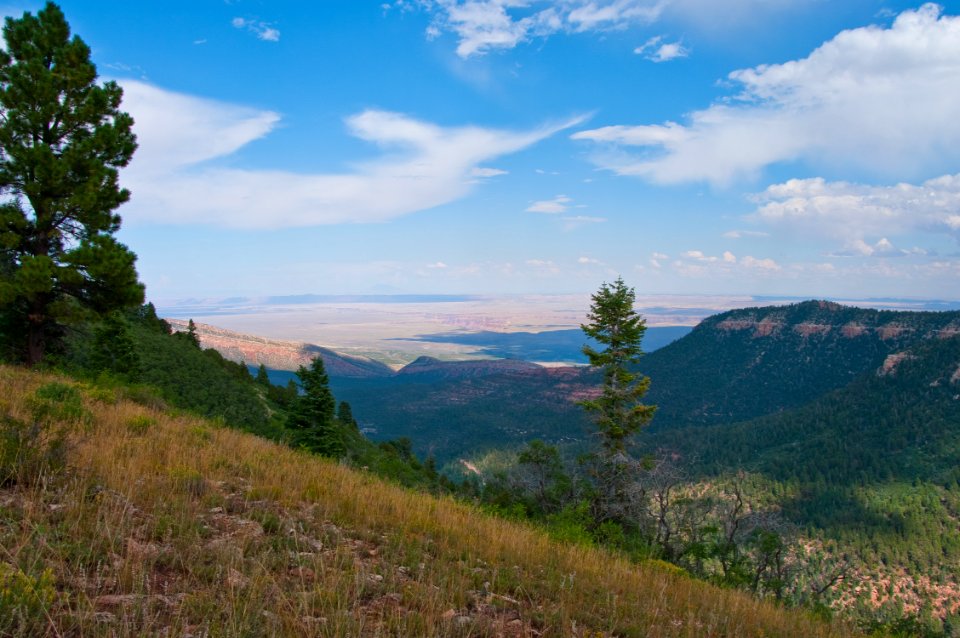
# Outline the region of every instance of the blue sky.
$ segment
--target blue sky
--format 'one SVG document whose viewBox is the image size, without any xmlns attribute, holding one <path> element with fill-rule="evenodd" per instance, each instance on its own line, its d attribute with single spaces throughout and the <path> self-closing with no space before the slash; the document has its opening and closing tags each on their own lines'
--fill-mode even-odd
<svg viewBox="0 0 960 638">
<path fill-rule="evenodd" d="M 75 32 L 90 44 L 101 76 L 120 81 L 142 146 L 121 181 L 133 191 L 120 236 L 139 255 L 138 268 L 152 299 L 311 293 L 585 293 L 620 273 L 641 294 L 767 294 L 824 297 L 960 297 L 960 3 L 927 4 L 872 0 L 443 0 L 282 2 L 261 0 L 65 1 L 61 4 Z M 40 8 L 40 2 L 5 7 L 7 15 Z"/>
</svg>

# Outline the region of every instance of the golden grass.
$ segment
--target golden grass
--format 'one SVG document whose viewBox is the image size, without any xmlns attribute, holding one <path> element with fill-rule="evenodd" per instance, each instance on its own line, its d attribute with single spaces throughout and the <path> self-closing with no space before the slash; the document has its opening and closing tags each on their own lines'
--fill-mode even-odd
<svg viewBox="0 0 960 638">
<path fill-rule="evenodd" d="M 555 542 L 534 528 L 484 515 L 467 505 L 398 488 L 359 472 L 191 417 L 174 417 L 127 402 L 98 400 L 85 396 L 93 424 L 75 423 L 67 477 L 44 487 L 0 489 L 0 560 L 34 575 L 51 568 L 59 595 L 42 628 L 48 635 L 295 636 L 684 636 L 852 636 L 848 627 L 820 622 L 801 612 L 781 609 L 738 592 L 718 589 L 653 564 L 637 565 L 607 551 Z M 52 377 L 0 366 L 0 413 L 30 419 L 27 397 Z"/>
</svg>

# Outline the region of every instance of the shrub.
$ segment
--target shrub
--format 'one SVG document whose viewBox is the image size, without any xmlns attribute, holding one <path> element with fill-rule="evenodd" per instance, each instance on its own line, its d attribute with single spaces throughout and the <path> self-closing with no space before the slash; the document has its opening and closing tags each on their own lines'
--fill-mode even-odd
<svg viewBox="0 0 960 638">
<path fill-rule="evenodd" d="M 181 467 L 175 467 L 170 472 L 170 476 L 177 488 L 193 497 L 200 497 L 206 492 L 206 483 L 202 475 L 197 471 L 189 468 Z"/>
<path fill-rule="evenodd" d="M 14 484 L 30 485 L 39 482 L 43 477 L 59 473 L 65 467 L 66 457 L 66 437 L 62 428 L 56 429 L 49 425 L 38 422 L 27 424 L 8 415 L 1 415 L 0 420 L 0 486 Z"/>
<path fill-rule="evenodd" d="M 128 420 L 126 424 L 131 433 L 135 435 L 142 435 L 157 423 L 154 418 L 144 415 L 136 415 Z"/>
<path fill-rule="evenodd" d="M 37 577 L 29 575 L 21 570 L 0 562 L 0 636 L 34 636 L 46 634 L 49 611 L 55 600 L 56 594 L 52 570 L 46 570 Z"/>
<path fill-rule="evenodd" d="M 40 387 L 28 401 L 28 405 L 35 420 L 51 426 L 56 422 L 65 423 L 75 423 L 88 424 L 92 422 L 92 414 L 83 406 L 81 393 L 76 387 L 59 382 L 51 382 Z"/>
</svg>

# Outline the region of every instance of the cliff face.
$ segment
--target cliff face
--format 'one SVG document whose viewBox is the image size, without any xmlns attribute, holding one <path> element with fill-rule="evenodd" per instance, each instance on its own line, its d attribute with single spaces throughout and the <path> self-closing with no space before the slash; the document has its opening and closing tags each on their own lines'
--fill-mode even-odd
<svg viewBox="0 0 960 638">
<path fill-rule="evenodd" d="M 890 370 L 897 362 L 895 355 L 929 339 L 942 340 L 960 334 L 960 312 L 907 312 L 867 310 L 821 301 L 811 301 L 785 306 L 740 309 L 709 317 L 684 338 L 647 356 L 640 366 L 653 380 L 648 400 L 661 406 L 654 425 L 658 429 L 683 425 L 731 422 L 752 418 L 796 407 L 844 386 L 863 373 Z"/>
<path fill-rule="evenodd" d="M 332 376 L 351 378 L 371 378 L 394 375 L 393 370 L 382 363 L 369 359 L 340 354 L 326 348 L 306 343 L 276 340 L 238 333 L 206 324 L 196 324 L 197 333 L 203 348 L 216 348 L 225 358 L 238 362 L 242 361 L 256 365 L 263 364 L 269 368 L 279 370 L 295 370 L 302 365 L 307 366 L 317 355 L 322 358 L 327 372 Z M 167 319 L 175 331 L 187 331 L 187 322 L 181 320 Z"/>
<path fill-rule="evenodd" d="M 873 337 L 885 341 L 905 340 L 910 342 L 927 337 L 948 338 L 960 333 L 960 312 L 906 312 L 869 310 L 847 307 L 832 302 L 810 301 L 783 307 L 752 308 L 730 311 L 707 319 L 701 324 L 701 328 L 712 327 L 722 332 L 749 331 L 754 338 L 771 337 L 784 337 L 786 332 L 792 332 L 801 337 L 819 336 L 852 339 L 863 337 Z"/>
</svg>

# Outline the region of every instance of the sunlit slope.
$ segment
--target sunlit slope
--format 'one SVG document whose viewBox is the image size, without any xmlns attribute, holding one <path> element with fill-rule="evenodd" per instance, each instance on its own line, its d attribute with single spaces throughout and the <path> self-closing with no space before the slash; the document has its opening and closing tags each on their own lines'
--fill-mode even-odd
<svg viewBox="0 0 960 638">
<path fill-rule="evenodd" d="M 363 474 L 193 417 L 168 415 L 121 400 L 100 389 L 70 398 L 72 382 L 0 366 L 0 409 L 5 423 L 43 423 L 45 428 L 70 428 L 65 469 L 53 478 L 25 475 L 0 489 L 0 538 L 2 574 L 15 574 L 25 595 L 38 592 L 44 607 L 23 621 L 33 635 L 168 635 L 481 636 L 843 636 L 847 630 L 692 580 L 654 564 L 638 566 L 601 550 L 559 544 L 535 529 L 483 515 L 469 506 L 397 488 Z"/>
</svg>

